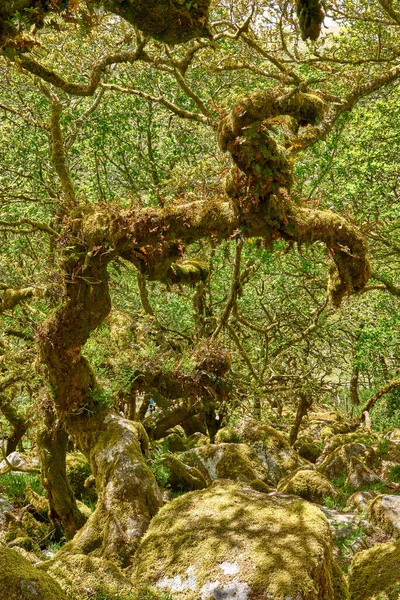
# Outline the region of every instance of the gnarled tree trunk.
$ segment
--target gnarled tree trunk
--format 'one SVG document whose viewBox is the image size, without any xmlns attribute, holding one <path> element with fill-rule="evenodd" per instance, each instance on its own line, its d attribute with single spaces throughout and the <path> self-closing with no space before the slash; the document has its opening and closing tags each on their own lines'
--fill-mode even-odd
<svg viewBox="0 0 400 600">
<path fill-rule="evenodd" d="M 142 426 L 124 419 L 102 403 L 101 390 L 97 387 L 93 372 L 88 362 L 82 354 L 82 349 L 92 331 L 100 325 L 110 311 L 110 301 L 107 277 L 107 261 L 101 256 L 86 256 L 84 260 L 70 261 L 66 282 L 67 297 L 62 305 L 47 321 L 40 330 L 38 337 L 42 359 L 48 368 L 49 381 L 54 391 L 54 402 L 57 413 L 65 421 L 68 431 L 81 451 L 87 456 L 94 475 L 98 492 L 98 505 L 86 524 L 65 548 L 63 552 L 92 553 L 97 556 L 112 558 L 123 567 L 127 565 L 150 520 L 161 504 L 161 497 L 155 478 L 144 460 L 142 451 L 147 445 L 147 436 Z"/>
<path fill-rule="evenodd" d="M 76 531 L 82 527 L 86 519 L 77 507 L 76 500 L 66 472 L 66 458 L 68 439 L 68 435 L 62 422 L 58 421 L 51 406 L 46 408 L 43 425 L 37 435 L 38 450 L 41 467 L 42 484 L 46 490 L 50 506 L 49 515 L 51 523 L 55 530 L 56 538 L 61 539 L 63 532 L 67 540 L 75 535 Z"/>
</svg>

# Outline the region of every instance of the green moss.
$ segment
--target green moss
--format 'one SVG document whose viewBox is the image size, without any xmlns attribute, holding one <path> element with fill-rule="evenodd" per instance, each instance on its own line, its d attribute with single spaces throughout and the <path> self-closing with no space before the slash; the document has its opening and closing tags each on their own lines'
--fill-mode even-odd
<svg viewBox="0 0 400 600">
<path fill-rule="evenodd" d="M 178 433 L 170 433 L 164 440 L 160 440 L 160 443 L 164 443 L 166 441 L 169 452 L 182 452 L 187 449 L 185 441 Z"/>
<path fill-rule="evenodd" d="M 186 444 L 189 449 L 205 445 L 209 443 L 209 438 L 205 435 L 199 432 L 195 432 L 186 439 Z"/>
<path fill-rule="evenodd" d="M 337 448 L 346 444 L 355 443 L 363 444 L 367 446 L 370 446 L 378 441 L 379 437 L 372 432 L 355 431 L 357 432 L 354 432 L 334 435 L 329 443 L 329 449 L 331 452 Z"/>
<path fill-rule="evenodd" d="M 316 41 L 320 34 L 322 25 L 324 18 L 324 14 L 320 0 L 295 0 L 297 14 L 299 21 L 302 39 L 305 40 L 310 39 Z"/>
<path fill-rule="evenodd" d="M 399 530 L 400 523 L 397 513 L 399 509 L 400 502 L 396 503 L 400 498 L 397 496 L 392 496 L 384 494 L 380 494 L 371 501 L 367 507 L 368 513 L 374 523 L 380 526 L 384 530 L 391 534 Z M 395 506 L 391 504 L 393 499 Z"/>
<path fill-rule="evenodd" d="M 315 463 L 322 451 L 321 444 L 309 442 L 305 442 L 298 445 L 296 445 L 296 449 L 299 455 L 299 456 L 312 463 Z"/>
<path fill-rule="evenodd" d="M 331 427 L 327 425 L 323 427 L 320 432 L 320 436 L 321 440 L 325 441 L 333 437 L 334 433 L 332 427 Z"/>
<path fill-rule="evenodd" d="M 208 12 L 211 0 L 182 1 L 178 0 L 159 0 L 155 2 L 143 2 L 139 0 L 127 0 L 122 3 L 118 0 L 102 0 L 102 4 L 106 9 L 117 13 L 133 25 L 155 39 L 168 44 L 180 44 L 198 37 L 211 37 L 207 26 Z"/>
<path fill-rule="evenodd" d="M 202 595 L 202 587 L 217 581 L 220 590 L 226 585 L 238 580 L 251 588 L 251 597 L 263 597 L 269 594 L 277 600 L 303 593 L 302 598 L 309 600 L 330 600 L 334 598 L 333 586 L 331 536 L 327 521 L 320 511 L 311 504 L 292 497 L 268 496 L 237 484 L 218 482 L 210 488 L 197 492 L 191 492 L 167 504 L 152 521 L 149 528 L 138 549 L 139 560 L 134 575 L 134 582 L 148 584 L 172 593 L 174 597 L 196 600 Z M 234 575 L 225 572 L 223 566 L 233 567 Z M 187 582 L 190 575 L 192 583 Z"/>
<path fill-rule="evenodd" d="M 334 600 L 349 600 L 350 596 L 347 581 L 343 573 L 335 560 L 333 566 L 333 582 L 334 596 Z"/>
<path fill-rule="evenodd" d="M 86 496 L 86 490 L 84 485 L 86 480 L 91 474 L 91 470 L 88 462 L 83 453 L 77 452 L 67 454 L 66 459 L 67 475 L 72 488 L 77 499 L 80 499 Z"/>
<path fill-rule="evenodd" d="M 173 283 L 177 283 L 190 285 L 194 285 L 199 282 L 207 280 L 209 272 L 208 263 L 200 259 L 193 259 L 182 262 L 172 264 L 169 272 L 169 276 L 172 282 Z"/>
<path fill-rule="evenodd" d="M 223 443 L 221 444 L 211 444 L 194 449 L 187 453 L 181 454 L 181 459 L 187 464 L 196 468 L 203 473 L 205 479 L 209 482 L 216 479 L 228 479 L 240 481 L 252 481 L 256 479 L 260 479 L 264 481 L 269 481 L 268 474 L 255 453 L 247 444 L 239 444 Z"/>
<path fill-rule="evenodd" d="M 167 454 L 162 459 L 162 463 L 168 471 L 168 487 L 176 491 L 185 490 L 198 490 L 207 487 L 207 479 L 199 470 L 194 467 L 186 465 L 178 458 L 171 454 Z"/>
<path fill-rule="evenodd" d="M 129 579 L 125 577 L 121 571 L 111 562 L 98 558 L 89 557 L 84 555 L 68 555 L 62 554 L 59 559 L 55 558 L 40 565 L 40 568 L 46 571 L 56 580 L 60 583 L 62 587 L 67 593 L 70 600 L 83 600 L 95 598 L 103 598 L 109 600 L 125 600 L 125 598 L 133 598 L 134 589 Z"/>
<path fill-rule="evenodd" d="M 215 443 L 240 443 L 242 440 L 242 436 L 232 427 L 227 426 L 220 429 L 217 433 L 215 437 Z"/>
<path fill-rule="evenodd" d="M 30 536 L 18 537 L 8 544 L 12 548 L 17 546 L 29 552 L 34 552 L 38 554 L 40 553 L 40 547 L 37 542 L 35 542 Z"/>
<path fill-rule="evenodd" d="M 400 583 L 400 539 L 399 541 L 375 545 L 369 549 L 358 553 L 354 556 L 350 570 L 349 579 L 350 596 L 351 600 L 370 600 L 380 593 L 386 593 L 386 597 L 392 600 L 397 600 Z"/>
<path fill-rule="evenodd" d="M 0 545 L 0 590 L 7 593 L 7 600 L 67 600 L 65 595 L 58 583 L 47 574 L 34 567 L 23 557 L 18 552 Z"/>
<path fill-rule="evenodd" d="M 278 485 L 278 491 L 284 492 L 284 493 L 297 495 L 306 500 L 322 504 L 327 497 L 334 498 L 337 494 L 335 489 L 325 477 L 316 471 L 312 470 L 304 470 L 300 469 L 295 473 L 281 479 Z"/>
</svg>

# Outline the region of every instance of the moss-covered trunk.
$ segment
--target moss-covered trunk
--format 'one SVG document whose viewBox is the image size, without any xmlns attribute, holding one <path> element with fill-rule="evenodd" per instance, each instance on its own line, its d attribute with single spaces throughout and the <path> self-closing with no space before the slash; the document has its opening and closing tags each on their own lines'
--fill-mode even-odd
<svg viewBox="0 0 400 600">
<path fill-rule="evenodd" d="M 63 533 L 68 540 L 72 538 L 78 529 L 83 526 L 85 519 L 77 506 L 75 497 L 66 473 L 66 456 L 68 440 L 68 435 L 63 424 L 57 420 L 52 408 L 48 407 L 44 416 L 43 426 L 38 433 L 37 437 L 39 458 L 41 463 L 42 484 L 46 490 L 50 507 L 49 516 L 57 538 L 61 538 Z"/>
<path fill-rule="evenodd" d="M 98 502 L 94 512 L 85 525 L 70 543 L 65 546 L 65 552 L 81 554 L 90 554 L 115 561 L 122 567 L 128 566 L 140 540 L 147 528 L 152 517 L 156 514 L 162 503 L 160 492 L 153 474 L 144 460 L 143 453 L 147 449 L 148 441 L 147 435 L 142 425 L 128 420 L 108 410 L 91 419 L 86 416 L 79 417 L 70 428 L 74 432 L 79 446 L 89 459 L 92 470 L 95 476 L 98 493 Z"/>
<path fill-rule="evenodd" d="M 69 265 L 70 270 L 66 278 L 66 297 L 64 302 L 44 324 L 38 336 L 42 360 L 47 365 L 49 381 L 53 391 L 55 408 L 79 448 L 87 457 L 95 477 L 99 499 L 96 509 L 84 527 L 67 546 L 65 551 L 112 557 L 121 565 L 127 565 L 152 516 L 156 513 L 161 503 L 161 498 L 154 476 L 146 464 L 142 452 L 147 443 L 147 437 L 142 426 L 122 418 L 112 409 L 101 405 L 94 375 L 89 363 L 82 354 L 82 349 L 90 334 L 103 322 L 110 310 L 110 300 L 107 277 L 107 262 L 101 252 L 96 257 L 86 257 L 84 261 Z"/>
<path fill-rule="evenodd" d="M 6 419 L 10 424 L 12 428 L 11 433 L 7 439 L 6 446 L 6 454 L 7 456 L 16 450 L 28 428 L 30 424 L 29 420 L 20 412 L 4 394 L 0 394 L 0 410 Z"/>
</svg>

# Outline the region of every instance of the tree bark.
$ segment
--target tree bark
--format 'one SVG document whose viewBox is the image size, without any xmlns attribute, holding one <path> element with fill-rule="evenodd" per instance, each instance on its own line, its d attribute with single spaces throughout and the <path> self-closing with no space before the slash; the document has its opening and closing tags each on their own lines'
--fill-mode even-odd
<svg viewBox="0 0 400 600">
<path fill-rule="evenodd" d="M 359 377 L 359 367 L 357 366 L 353 366 L 350 382 L 350 396 L 353 406 L 358 406 L 360 402 L 359 397 L 358 389 Z"/>
<path fill-rule="evenodd" d="M 95 511 L 85 525 L 65 548 L 64 552 L 92 553 L 97 556 L 112 558 L 122 567 L 128 564 L 150 520 L 161 505 L 161 496 L 155 479 L 144 459 L 141 451 L 147 447 L 147 436 L 142 426 L 125 419 L 106 406 L 90 365 L 82 354 L 82 349 L 90 334 L 103 322 L 110 310 L 110 301 L 107 277 L 107 258 L 101 252 L 97 256 L 87 255 L 71 267 L 70 262 L 66 280 L 66 300 L 44 324 L 37 335 L 42 359 L 47 366 L 49 381 L 54 391 L 54 404 L 59 417 L 65 421 L 67 429 L 79 448 L 87 457 L 96 480 L 98 502 Z"/>
<path fill-rule="evenodd" d="M 6 445 L 6 456 L 15 451 L 20 443 L 23 437 L 30 425 L 30 421 L 18 411 L 9 399 L 4 395 L 0 393 L 0 409 L 6 419 L 12 427 L 12 431 L 7 440 Z"/>
<path fill-rule="evenodd" d="M 400 386 L 400 379 L 397 378 L 390 381 L 384 386 L 366 402 L 361 411 L 361 416 L 360 421 L 363 422 L 365 418 L 364 415 L 365 412 L 369 413 L 375 405 L 378 400 L 383 396 L 389 393 Z"/>
<path fill-rule="evenodd" d="M 50 508 L 49 513 L 50 520 L 55 530 L 55 537 L 60 540 L 64 533 L 67 540 L 71 539 L 84 524 L 86 520 L 77 507 L 76 500 L 66 472 L 66 457 L 68 441 L 68 435 L 63 424 L 57 419 L 52 407 L 48 406 L 45 411 L 43 425 L 37 436 L 39 458 L 41 465 L 41 473 L 42 483 L 47 493 Z"/>
<path fill-rule="evenodd" d="M 295 421 L 290 431 L 289 440 L 290 445 L 293 446 L 297 439 L 299 430 L 303 419 L 306 415 L 312 404 L 312 398 L 303 392 L 299 394 L 300 399 L 298 405 Z"/>
</svg>

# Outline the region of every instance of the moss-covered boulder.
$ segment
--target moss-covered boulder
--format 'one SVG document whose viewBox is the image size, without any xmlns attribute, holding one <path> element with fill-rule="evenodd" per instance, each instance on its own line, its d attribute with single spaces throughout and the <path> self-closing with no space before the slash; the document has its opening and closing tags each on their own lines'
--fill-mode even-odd
<svg viewBox="0 0 400 600">
<path fill-rule="evenodd" d="M 35 542 L 32 538 L 28 536 L 22 537 L 17 537 L 7 545 L 11 548 L 15 548 L 16 547 L 21 548 L 29 552 L 33 552 L 38 553 L 40 552 L 40 548 L 37 542 Z"/>
<path fill-rule="evenodd" d="M 343 445 L 330 452 L 323 462 L 317 466 L 318 471 L 330 479 L 335 479 L 344 475 L 348 476 L 350 470 L 352 457 L 355 457 L 359 459 L 367 466 L 373 465 L 375 454 L 373 449 L 363 444 L 355 442 Z"/>
<path fill-rule="evenodd" d="M 353 443 L 363 444 L 366 446 L 370 446 L 375 443 L 376 444 L 379 440 L 379 436 L 375 433 L 358 430 L 357 431 L 337 434 L 332 436 L 325 444 L 322 452 L 316 464 L 322 463 L 328 455 L 332 453 L 336 449 L 342 446 Z"/>
<path fill-rule="evenodd" d="M 83 454 L 79 452 L 75 452 L 67 454 L 66 459 L 67 475 L 76 498 L 80 499 L 86 490 L 84 485 L 85 481 L 91 474 L 91 470 L 88 462 Z"/>
<path fill-rule="evenodd" d="M 186 442 L 187 448 L 191 449 L 196 447 L 205 445 L 209 443 L 209 438 L 204 434 L 200 432 L 196 432 L 187 437 Z"/>
<path fill-rule="evenodd" d="M 368 505 L 367 510 L 372 520 L 384 530 L 391 534 L 395 532 L 400 534 L 400 496 L 396 495 L 385 495 L 381 494 L 372 500 Z"/>
<path fill-rule="evenodd" d="M 355 509 L 358 511 L 365 511 L 366 508 L 369 502 L 378 496 L 378 492 L 373 490 L 366 491 L 357 491 L 349 497 L 346 503 L 345 511 L 349 511 Z"/>
<path fill-rule="evenodd" d="M 351 600 L 370 600 L 374 599 L 391 600 L 398 600 L 400 593 L 400 540 L 394 542 L 378 544 L 367 550 L 359 552 L 354 556 L 349 573 L 349 578 L 350 596 Z"/>
<path fill-rule="evenodd" d="M 400 444 L 388 439 L 381 439 L 379 443 L 374 446 L 376 454 L 376 458 L 374 466 L 374 470 L 383 478 L 394 483 L 400 483 Z"/>
<path fill-rule="evenodd" d="M 65 595 L 58 583 L 47 574 L 32 566 L 21 554 L 11 549 L 0 545 L 0 597 L 5 600 L 67 600 Z"/>
<path fill-rule="evenodd" d="M 227 426 L 220 429 L 217 433 L 215 437 L 215 443 L 239 443 L 243 440 L 240 434 L 233 426 Z"/>
<path fill-rule="evenodd" d="M 296 451 L 297 451 L 299 456 L 304 459 L 311 463 L 315 463 L 318 459 L 322 452 L 321 444 L 317 442 L 301 439 L 295 446 Z"/>
<path fill-rule="evenodd" d="M 356 491 L 374 484 L 380 484 L 384 483 L 382 479 L 377 475 L 371 469 L 366 466 L 364 462 L 355 456 L 350 457 L 350 462 L 348 470 L 348 476 L 345 485 L 354 488 Z"/>
<path fill-rule="evenodd" d="M 4 541 L 9 544 L 18 539 L 30 539 L 34 542 L 40 543 L 46 538 L 49 532 L 49 524 L 38 521 L 30 512 L 23 512 L 22 515 L 14 515 L 8 512 L 5 519 L 5 529 L 2 535 Z"/>
<path fill-rule="evenodd" d="M 164 507 L 153 520 L 138 549 L 138 561 L 134 574 L 136 584 L 147 584 L 172 595 L 175 600 L 206 600 L 228 598 L 246 600 L 261 598 L 308 600 L 338 600 L 346 597 L 333 590 L 345 586 L 342 579 L 337 587 L 334 580 L 331 535 L 327 521 L 319 509 L 302 499 L 286 496 L 269 496 L 234 483 L 218 482 L 208 489 L 190 493 L 174 500 Z"/>
<path fill-rule="evenodd" d="M 270 479 L 275 484 L 284 476 L 303 465 L 305 463 L 299 457 L 296 451 L 290 446 L 287 438 L 281 433 L 269 425 L 262 425 L 253 422 L 243 429 L 243 440 L 249 444 L 268 473 Z"/>
<path fill-rule="evenodd" d="M 185 464 L 176 456 L 168 453 L 162 457 L 161 462 L 168 472 L 168 484 L 171 489 L 176 491 L 183 490 L 197 490 L 204 489 L 208 484 L 208 480 L 201 471 L 200 471 L 195 467 Z"/>
<path fill-rule="evenodd" d="M 183 462 L 199 470 L 203 475 L 209 484 L 216 479 L 227 479 L 250 482 L 256 479 L 268 480 L 267 473 L 254 451 L 246 444 L 223 443 L 221 444 L 210 444 L 193 449 L 189 452 L 179 455 Z"/>
<path fill-rule="evenodd" d="M 333 411 L 329 411 L 325 410 L 326 411 L 317 412 L 313 412 L 309 413 L 308 418 L 311 421 L 321 421 L 325 423 L 329 423 L 329 424 L 338 422 L 338 421 L 342 420 L 342 417 L 337 413 Z"/>
<path fill-rule="evenodd" d="M 310 502 L 321 503 L 328 497 L 334 497 L 338 494 L 335 489 L 325 476 L 314 470 L 310 470 L 300 469 L 293 474 L 281 479 L 278 485 L 277 490 L 288 494 L 294 494 Z"/>
<path fill-rule="evenodd" d="M 162 440 L 159 442 L 166 444 L 169 451 L 172 452 L 184 452 L 187 448 L 184 438 L 176 432 L 172 432 Z"/>
<path fill-rule="evenodd" d="M 61 584 L 63 589 L 67 592 L 69 600 L 85 600 L 91 598 L 101 598 L 113 600 L 127 597 L 128 593 L 133 592 L 133 586 L 131 581 L 126 577 L 123 574 L 113 562 L 102 559 L 79 554 L 75 555 L 64 555 L 62 554 L 41 564 L 39 568 L 45 571 Z"/>
</svg>

